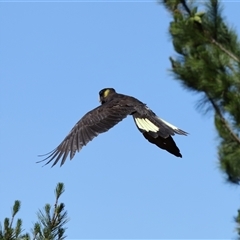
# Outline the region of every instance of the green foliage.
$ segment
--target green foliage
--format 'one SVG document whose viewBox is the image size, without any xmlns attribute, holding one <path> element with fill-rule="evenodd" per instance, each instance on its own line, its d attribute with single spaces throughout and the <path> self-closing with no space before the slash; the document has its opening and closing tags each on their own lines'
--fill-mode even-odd
<svg viewBox="0 0 240 240">
<path fill-rule="evenodd" d="M 56 199 L 52 212 L 50 204 L 46 204 L 43 211 L 39 210 L 37 214 L 38 220 L 34 225 L 32 232 L 32 238 L 29 233 L 23 234 L 22 223 L 22 219 L 17 219 L 15 226 L 14 228 L 13 224 L 16 215 L 19 211 L 21 206 L 21 202 L 17 200 L 15 202 L 12 209 L 12 213 L 11 218 L 4 218 L 3 230 L 1 226 L 0 233 L 0 240 L 44 240 L 42 239 L 51 240 L 61 240 L 66 238 L 65 233 L 66 228 L 63 226 L 68 222 L 67 211 L 64 210 L 65 206 L 63 203 L 58 202 L 60 197 L 64 191 L 64 183 L 58 183 L 55 191 L 55 195 Z"/>
<path fill-rule="evenodd" d="M 173 44 L 175 49 L 178 54 L 175 58 L 170 58 L 172 65 L 172 71 L 176 79 L 180 81 L 184 88 L 200 93 L 204 96 L 199 103 L 200 106 L 206 106 L 208 110 L 210 109 L 214 110 L 216 128 L 219 134 L 219 160 L 221 169 L 227 174 L 228 180 L 234 183 L 238 183 L 240 178 L 239 164 L 240 156 L 240 139 L 239 137 L 240 129 L 240 61 L 238 58 L 240 51 L 240 45 L 236 33 L 226 25 L 222 16 L 222 9 L 217 0 L 212 0 L 202 3 L 201 7 L 204 7 L 204 11 L 197 11 L 200 6 L 190 5 L 188 7 L 184 0 L 173 0 L 169 1 L 165 0 L 164 4 L 171 13 L 173 17 L 169 30 L 172 37 Z"/>
<path fill-rule="evenodd" d="M 29 234 L 22 234 L 22 221 L 21 219 L 17 219 L 15 226 L 13 226 L 14 219 L 16 214 L 17 214 L 20 209 L 21 203 L 20 201 L 16 200 L 14 204 L 12 209 L 12 213 L 11 218 L 6 218 L 5 217 L 4 222 L 3 226 L 4 226 L 3 230 L 1 225 L 0 234 L 0 240 L 13 240 L 17 239 L 28 240 L 30 239 Z"/>
<path fill-rule="evenodd" d="M 239 236 L 240 236 L 240 210 L 238 210 L 238 214 L 236 218 L 235 216 L 235 220 L 237 224 L 238 225 L 236 229 Z M 240 239 L 239 237 L 238 239 Z"/>
<path fill-rule="evenodd" d="M 164 0 L 163 4 L 171 14 L 173 19 L 170 24 L 169 31 L 171 35 L 174 47 L 177 54 L 174 58 L 170 58 L 172 66 L 172 72 L 175 78 L 188 90 L 200 93 L 202 97 L 199 102 L 200 110 L 204 110 L 203 113 L 212 109 L 215 119 L 215 125 L 219 136 L 218 155 L 220 168 L 227 177 L 226 179 L 231 183 L 236 184 L 240 183 L 240 98 L 240 43 L 237 35 L 234 30 L 229 27 L 222 16 L 222 7 L 218 0 L 210 0 L 201 2 L 193 1 L 186 3 L 185 0 Z M 240 212 L 235 219 L 239 226 L 240 222 Z M 240 226 L 237 230 L 240 237 Z"/>
</svg>

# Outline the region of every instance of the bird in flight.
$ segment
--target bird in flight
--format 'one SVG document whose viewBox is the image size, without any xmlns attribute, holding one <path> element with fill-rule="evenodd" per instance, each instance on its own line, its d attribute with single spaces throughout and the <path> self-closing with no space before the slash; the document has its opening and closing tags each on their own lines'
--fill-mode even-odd
<svg viewBox="0 0 240 240">
<path fill-rule="evenodd" d="M 101 105 L 85 114 L 75 125 L 69 133 L 59 145 L 52 151 L 47 154 L 40 156 L 48 156 L 37 163 L 46 161 L 46 164 L 52 163 L 52 167 L 60 161 L 60 167 L 64 164 L 68 156 L 70 155 L 70 160 L 73 158 L 76 152 L 81 150 L 83 146 L 87 145 L 92 139 L 101 133 L 106 132 L 129 115 L 132 115 L 134 121 L 138 129 L 148 141 L 169 152 L 177 157 L 182 157 L 179 149 L 173 140 L 172 136 L 176 134 L 183 135 L 187 135 L 188 133 L 182 130 L 160 118 L 142 102 L 133 97 L 117 93 L 114 88 L 104 88 L 99 93 Z"/>
</svg>

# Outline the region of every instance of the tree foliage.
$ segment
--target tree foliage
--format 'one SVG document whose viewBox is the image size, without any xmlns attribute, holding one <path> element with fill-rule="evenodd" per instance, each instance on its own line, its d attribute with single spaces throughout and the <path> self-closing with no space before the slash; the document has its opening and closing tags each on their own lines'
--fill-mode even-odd
<svg viewBox="0 0 240 240">
<path fill-rule="evenodd" d="M 182 84 L 187 89 L 204 94 L 200 102 L 200 107 L 208 103 L 208 109 L 213 109 L 215 116 L 215 124 L 220 138 L 219 151 L 219 159 L 221 168 L 228 176 L 229 181 L 237 184 L 240 180 L 240 140 L 239 136 L 240 126 L 240 82 L 239 78 L 240 74 L 240 45 L 236 34 L 225 22 L 222 16 L 222 10 L 220 4 L 215 0 L 211 0 L 205 3 L 205 11 L 198 11 L 198 6 L 193 5 L 187 6 L 185 2 L 180 0 L 169 1 L 165 0 L 164 4 L 172 14 L 174 19 L 170 24 L 170 33 L 172 37 L 174 47 L 178 55 L 175 59 L 170 58 L 172 65 L 172 70 L 175 76 Z"/>
<path fill-rule="evenodd" d="M 228 181 L 234 184 L 240 184 L 240 140 L 239 136 L 240 130 L 240 43 L 236 33 L 226 22 L 222 14 L 223 8 L 221 4 L 216 0 L 186 2 L 185 0 L 164 0 L 163 4 L 168 10 L 172 16 L 172 20 L 169 29 L 177 56 L 170 59 L 174 76 L 181 83 L 183 87 L 193 92 L 200 93 L 202 97 L 199 101 L 199 109 L 204 113 L 207 111 L 212 110 L 214 114 L 215 124 L 219 139 L 218 151 L 219 165 L 223 173 L 226 174 Z M 238 224 L 240 223 L 240 213 L 235 219 Z M 240 236 L 240 224 L 237 230 Z"/>
<path fill-rule="evenodd" d="M 65 207 L 64 203 L 59 203 L 59 199 L 64 191 L 64 183 L 58 183 L 54 193 L 56 198 L 54 206 L 51 211 L 51 204 L 46 204 L 43 210 L 39 210 L 37 214 L 38 220 L 34 225 L 31 234 L 27 233 L 23 233 L 22 224 L 22 219 L 17 219 L 14 227 L 14 223 L 16 215 L 19 211 L 21 206 L 21 202 L 17 199 L 15 202 L 12 209 L 12 214 L 10 218 L 5 218 L 3 225 L 1 223 L 0 234 L 0 240 L 32 240 L 30 239 L 37 240 L 62 240 L 66 238 L 65 233 L 66 227 L 65 229 L 65 224 L 68 222 L 67 211 L 64 209 Z"/>
</svg>

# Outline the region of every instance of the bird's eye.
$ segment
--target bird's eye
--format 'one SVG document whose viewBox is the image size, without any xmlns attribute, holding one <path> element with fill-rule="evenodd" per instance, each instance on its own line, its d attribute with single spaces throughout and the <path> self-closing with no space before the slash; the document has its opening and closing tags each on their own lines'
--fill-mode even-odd
<svg viewBox="0 0 240 240">
<path fill-rule="evenodd" d="M 100 96 L 103 96 L 104 92 L 102 89 L 99 93 Z"/>
</svg>

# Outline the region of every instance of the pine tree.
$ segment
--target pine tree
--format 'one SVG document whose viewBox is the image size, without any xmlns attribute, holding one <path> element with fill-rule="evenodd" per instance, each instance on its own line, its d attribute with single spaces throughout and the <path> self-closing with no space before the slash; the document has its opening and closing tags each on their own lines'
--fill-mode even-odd
<svg viewBox="0 0 240 240">
<path fill-rule="evenodd" d="M 227 177 L 228 181 L 234 184 L 240 184 L 240 140 L 239 136 L 240 128 L 240 43 L 237 35 L 234 30 L 228 26 L 222 15 L 223 6 L 216 0 L 210 0 L 201 2 L 195 1 L 187 2 L 184 0 L 164 0 L 163 4 L 171 14 L 173 19 L 170 24 L 169 30 L 177 56 L 174 59 L 170 57 L 174 78 L 181 82 L 182 86 L 191 91 L 198 93 L 202 96 L 199 101 L 199 110 L 204 113 L 207 111 L 212 110 L 214 114 L 215 124 L 219 136 L 218 155 L 220 168 Z M 238 224 L 238 233 L 240 237 L 240 209 L 238 215 L 235 219 Z"/>
<path fill-rule="evenodd" d="M 40 210 L 37 214 L 38 220 L 34 225 L 32 231 L 31 238 L 29 233 L 23 233 L 22 224 L 22 220 L 18 218 L 14 227 L 15 218 L 20 209 L 21 203 L 19 200 L 16 200 L 13 206 L 12 210 L 12 214 L 11 218 L 6 218 L 5 217 L 3 227 L 1 223 L 0 236 L 0 240 L 32 240 L 30 239 L 37 240 L 62 240 L 66 238 L 65 233 L 66 227 L 65 229 L 65 224 L 68 222 L 67 211 L 64 210 L 65 206 L 64 203 L 59 203 L 59 198 L 64 191 L 64 183 L 58 183 L 55 191 L 55 195 L 56 199 L 52 212 L 51 209 L 51 204 L 45 204 L 44 210 Z"/>
</svg>

